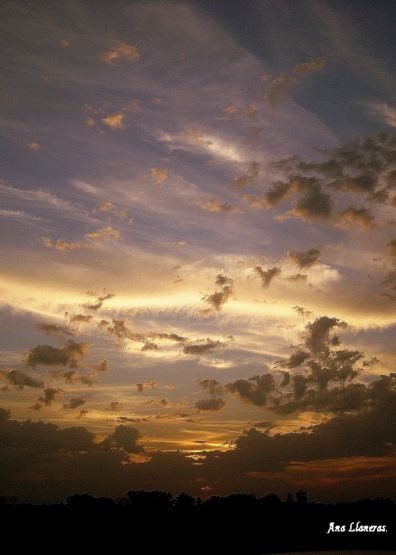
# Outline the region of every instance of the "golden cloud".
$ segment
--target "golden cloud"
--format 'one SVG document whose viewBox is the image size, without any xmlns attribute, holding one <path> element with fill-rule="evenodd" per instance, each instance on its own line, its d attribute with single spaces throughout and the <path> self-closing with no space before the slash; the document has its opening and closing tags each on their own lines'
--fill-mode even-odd
<svg viewBox="0 0 396 555">
<path fill-rule="evenodd" d="M 157 184 L 163 184 L 168 178 L 168 174 L 167 170 L 164 169 L 159 167 L 152 167 L 150 171 L 152 177 Z"/>
<path fill-rule="evenodd" d="M 126 125 L 124 124 L 125 114 L 121 112 L 119 112 L 107 116 L 101 120 L 104 124 L 112 129 L 117 130 L 121 130 L 126 128 Z"/>
<path fill-rule="evenodd" d="M 101 58 L 103 62 L 109 64 L 116 60 L 121 59 L 125 59 L 134 63 L 138 62 L 140 58 L 140 54 L 136 46 L 121 41 L 117 41 L 110 49 L 103 53 Z"/>
<path fill-rule="evenodd" d="M 104 227 L 99 229 L 92 232 L 86 234 L 86 238 L 87 237 L 94 240 L 98 240 L 106 238 L 110 238 L 117 239 L 117 241 L 120 237 L 120 230 L 116 229 L 111 226 L 106 226 Z"/>
</svg>

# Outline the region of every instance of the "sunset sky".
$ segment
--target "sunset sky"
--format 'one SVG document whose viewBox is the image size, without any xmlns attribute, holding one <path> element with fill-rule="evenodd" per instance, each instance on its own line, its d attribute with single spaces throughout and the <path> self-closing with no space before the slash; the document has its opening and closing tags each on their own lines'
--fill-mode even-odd
<svg viewBox="0 0 396 555">
<path fill-rule="evenodd" d="M 0 417 L 1 457 L 0 494 L 41 501 L 59 500 L 76 491 L 117 497 L 130 489 L 158 489 L 204 496 L 242 491 L 283 495 L 302 487 L 315 499 L 332 500 L 396 494 L 396 355 L 396 151 L 395 2 L 298 0 L 190 1 L 2 1 L 0 6 L 2 71 L 0 145 L 2 156 L 0 180 L 1 269 L 0 274 Z"/>
</svg>

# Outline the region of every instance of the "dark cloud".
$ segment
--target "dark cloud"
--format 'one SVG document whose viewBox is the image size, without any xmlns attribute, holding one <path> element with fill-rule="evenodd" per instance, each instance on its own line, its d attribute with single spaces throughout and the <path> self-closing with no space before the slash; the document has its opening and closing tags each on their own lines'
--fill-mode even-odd
<svg viewBox="0 0 396 555">
<path fill-rule="evenodd" d="M 104 372 L 108 370 L 108 363 L 106 359 L 103 359 L 103 360 L 96 364 L 92 365 L 93 370 L 96 372 Z"/>
<path fill-rule="evenodd" d="M 158 383 L 152 380 L 146 380 L 142 383 L 140 383 L 136 384 L 136 389 L 137 387 L 138 392 L 142 392 L 147 389 L 154 389 L 156 386 L 157 384 Z"/>
<path fill-rule="evenodd" d="M 282 361 L 277 364 L 291 368 L 295 368 L 299 366 L 308 359 L 310 355 L 308 352 L 298 349 L 293 353 L 289 357 L 286 361 Z"/>
<path fill-rule="evenodd" d="M 141 349 L 141 351 L 157 351 L 158 349 L 158 345 L 152 342 L 146 342 Z"/>
<path fill-rule="evenodd" d="M 299 273 L 288 276 L 286 279 L 289 281 L 294 282 L 307 282 L 308 280 L 308 276 L 305 274 L 304 274 Z"/>
<path fill-rule="evenodd" d="M 147 337 L 165 340 L 173 341 L 179 343 L 184 343 L 187 339 L 187 338 L 174 333 L 156 332 L 151 332 L 147 334 Z"/>
<path fill-rule="evenodd" d="M 127 325 L 124 320 L 117 320 L 113 319 L 112 324 L 107 327 L 107 331 L 112 334 L 121 339 L 123 338 L 128 339 L 133 341 L 145 343 L 146 339 L 145 334 L 132 332 Z M 101 321 L 104 322 L 103 327 L 107 325 L 107 321 Z"/>
<path fill-rule="evenodd" d="M 65 326 L 54 324 L 50 324 L 42 323 L 37 325 L 37 327 L 43 331 L 49 336 L 58 336 L 67 335 L 72 336 L 76 333 L 75 332 L 67 326 Z"/>
<path fill-rule="evenodd" d="M 0 378 L 8 384 L 15 387 L 19 389 L 23 389 L 24 387 L 41 388 L 44 386 L 43 381 L 32 377 L 24 373 L 10 368 L 6 368 L 0 372 Z"/>
<path fill-rule="evenodd" d="M 395 263 L 396 261 L 396 239 L 393 239 L 387 243 L 388 250 L 391 258 Z"/>
<path fill-rule="evenodd" d="M 301 195 L 293 207 L 290 213 L 292 216 L 309 221 L 320 218 L 325 219 L 329 218 L 332 212 L 333 202 L 329 194 L 323 192 L 319 186 L 314 186 L 307 192 Z"/>
<path fill-rule="evenodd" d="M 68 366 L 72 368 L 77 366 L 79 359 L 85 355 L 87 350 L 89 347 L 89 343 L 85 342 L 78 343 L 70 339 L 65 346 L 61 348 L 53 347 L 49 345 L 38 345 L 30 350 L 27 357 L 27 364 L 33 368 L 39 365 Z"/>
<path fill-rule="evenodd" d="M 287 371 L 282 371 L 282 380 L 280 384 L 280 387 L 285 387 L 289 385 L 291 378 L 290 373 Z"/>
<path fill-rule="evenodd" d="M 301 399 L 304 395 L 306 391 L 307 387 L 307 378 L 301 375 L 296 375 L 294 376 L 293 376 L 292 380 L 294 399 L 297 400 Z"/>
<path fill-rule="evenodd" d="M 80 374 L 76 370 L 72 370 L 62 371 L 54 370 L 56 371 L 51 371 L 51 375 L 55 378 L 57 378 L 64 379 L 66 383 L 75 383 L 80 378 Z"/>
<path fill-rule="evenodd" d="M 219 311 L 223 306 L 229 299 L 233 293 L 233 280 L 219 273 L 216 278 L 216 284 L 223 288 L 222 289 L 206 296 L 202 298 L 206 303 L 210 305 L 211 309 L 207 309 L 209 310 L 213 309 Z"/>
<path fill-rule="evenodd" d="M 177 343 L 184 343 L 187 339 L 175 333 L 159 332 L 146 332 L 144 333 L 132 331 L 124 320 L 117 320 L 113 319 L 112 324 L 105 320 L 102 320 L 99 324 L 100 329 L 105 329 L 110 333 L 120 339 L 126 339 L 140 343 L 143 343 L 142 351 L 157 350 L 159 346 L 153 341 L 154 339 L 173 341 Z"/>
<path fill-rule="evenodd" d="M 217 340 L 208 339 L 205 341 L 201 339 L 201 342 L 196 344 L 186 345 L 183 348 L 183 353 L 187 354 L 198 355 L 204 354 L 212 352 L 217 348 L 224 346 L 224 343 Z"/>
<path fill-rule="evenodd" d="M 199 384 L 202 388 L 206 390 L 212 395 L 221 395 L 223 392 L 223 388 L 219 381 L 213 378 L 208 378 L 204 379 L 201 379 L 197 380 Z"/>
<path fill-rule="evenodd" d="M 346 323 L 341 321 L 337 318 L 324 316 L 318 318 L 312 323 L 307 323 L 305 330 L 305 345 L 313 355 L 327 355 L 329 350 L 329 337 L 330 331 L 335 327 L 346 328 Z"/>
<path fill-rule="evenodd" d="M 218 411 L 222 409 L 225 405 L 225 401 L 221 398 L 213 397 L 208 397 L 210 398 L 202 399 L 200 400 L 195 403 L 194 406 L 198 411 Z"/>
<path fill-rule="evenodd" d="M 380 476 L 387 461 L 394 466 L 393 446 L 396 442 L 396 374 L 380 377 L 367 387 L 368 404 L 358 413 L 341 414 L 321 423 L 288 433 L 270 433 L 266 422 L 244 431 L 227 451 L 202 452 L 200 464 L 196 465 L 192 459 L 178 452 L 151 452 L 144 463 L 136 464 L 129 459 L 129 454 L 142 454 L 144 449 L 139 445 L 140 433 L 134 428 L 120 426 L 99 444 L 85 427 L 61 428 L 53 424 L 39 422 L 10 420 L 8 411 L 0 409 L 0 445 L 2 464 L 0 487 L 3 494 L 16 496 L 21 499 L 52 500 L 60 501 L 73 492 L 87 492 L 93 495 L 119 496 L 131 489 L 154 489 L 179 492 L 183 490 L 199 496 L 201 485 L 210 484 L 214 494 L 239 491 L 287 491 L 299 481 L 310 484 L 309 491 L 312 496 L 325 495 L 338 501 L 342 494 L 337 486 L 337 473 L 340 466 L 344 468 L 342 484 L 351 489 L 356 497 L 396 494 L 393 472 L 391 480 Z M 354 464 L 363 460 L 365 477 L 373 462 L 374 468 L 367 479 L 353 473 Z M 325 465 L 326 474 L 316 469 L 315 461 Z M 133 420 L 126 417 L 119 417 L 120 422 Z M 376 473 L 376 461 L 380 464 Z"/>
<path fill-rule="evenodd" d="M 281 268 L 277 267 L 273 267 L 273 268 L 267 270 L 263 270 L 260 266 L 256 266 L 258 267 L 255 267 L 255 271 L 262 281 L 262 285 L 264 288 L 268 288 L 272 280 L 281 273 Z"/>
<path fill-rule="evenodd" d="M 91 303 L 86 303 L 82 305 L 81 306 L 86 309 L 96 311 L 100 309 L 105 301 L 109 299 L 114 297 L 116 295 L 113 293 L 103 293 L 102 295 L 98 295 L 96 292 L 92 291 L 88 291 L 87 293 L 88 295 L 96 297 L 95 301 Z"/>
<path fill-rule="evenodd" d="M 243 196 L 243 200 L 247 203 L 254 208 L 271 208 L 276 206 L 282 202 L 288 199 L 291 194 L 296 190 L 290 183 L 286 182 L 280 182 L 273 185 L 265 192 L 259 196 L 251 195 L 247 195 Z"/>
<path fill-rule="evenodd" d="M 81 397 L 73 397 L 68 400 L 68 402 L 63 405 L 63 408 L 68 409 L 74 409 L 86 403 L 86 399 L 85 399 Z"/>
<path fill-rule="evenodd" d="M 353 206 L 349 206 L 349 207 L 340 213 L 339 216 L 342 223 L 351 225 L 356 224 L 369 229 L 375 227 L 375 222 L 374 217 L 372 213 L 369 209 L 365 208 L 357 208 Z"/>
<path fill-rule="evenodd" d="M 267 402 L 268 394 L 275 390 L 275 381 L 273 375 L 268 373 L 266 374 L 253 376 L 247 380 L 243 379 L 239 379 L 231 383 L 226 384 L 225 388 L 228 392 L 233 393 L 238 395 L 242 401 L 248 402 L 258 406 L 265 406 Z"/>
<path fill-rule="evenodd" d="M 395 133 L 382 134 L 357 140 L 332 150 L 320 150 L 325 160 L 317 162 L 305 161 L 298 157 L 291 157 L 272 163 L 273 168 L 288 174 L 288 181 L 276 184 L 261 197 L 254 197 L 245 199 L 251 204 L 260 207 L 271 207 L 288 198 L 290 193 L 296 190 L 305 194 L 297 203 L 292 212 L 306 219 L 313 217 L 326 217 L 330 215 L 332 203 L 327 194 L 322 191 L 323 186 L 333 192 L 343 192 L 359 194 L 371 202 L 387 202 L 391 191 L 395 186 Z M 312 180 L 310 185 L 295 182 L 296 174 L 302 177 L 301 173 L 305 174 L 303 178 Z M 274 203 L 266 195 L 272 191 L 274 195 Z M 359 223 L 365 225 L 362 218 L 370 215 L 364 212 Z M 356 212 L 352 211 L 346 213 L 357 216 Z"/>
<path fill-rule="evenodd" d="M 129 453 L 143 453 L 143 447 L 138 444 L 137 441 L 141 437 L 140 433 L 137 429 L 121 425 L 116 427 L 114 432 L 104 440 L 103 444 L 106 446 L 120 448 Z"/>
<path fill-rule="evenodd" d="M 91 386 L 97 381 L 97 376 L 96 372 L 89 372 L 85 374 L 80 374 L 80 381 L 85 384 Z"/>
<path fill-rule="evenodd" d="M 37 402 L 31 407 L 36 410 L 40 410 L 44 406 L 51 406 L 52 402 L 57 401 L 61 399 L 63 395 L 63 390 L 56 388 L 48 387 L 43 390 L 43 394 L 39 397 Z"/>
<path fill-rule="evenodd" d="M 87 323 L 92 320 L 93 316 L 92 315 L 76 314 L 70 314 L 66 312 L 65 316 L 69 318 L 70 322 L 77 323 L 77 324 L 82 323 Z"/>
<path fill-rule="evenodd" d="M 288 256 L 292 261 L 296 263 L 299 268 L 308 268 L 312 266 L 317 261 L 321 254 L 320 250 L 312 248 L 306 251 L 292 251 L 288 252 Z"/>
<path fill-rule="evenodd" d="M 303 307 L 298 306 L 294 306 L 291 308 L 297 312 L 297 314 L 298 314 L 304 318 L 312 315 L 312 312 L 307 310 Z"/>
</svg>

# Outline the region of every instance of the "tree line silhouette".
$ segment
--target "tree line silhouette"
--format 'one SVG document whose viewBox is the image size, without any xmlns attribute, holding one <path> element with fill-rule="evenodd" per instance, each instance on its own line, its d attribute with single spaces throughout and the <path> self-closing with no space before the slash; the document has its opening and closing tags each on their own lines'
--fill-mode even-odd
<svg viewBox="0 0 396 555">
<path fill-rule="evenodd" d="M 293 495 L 289 493 L 283 502 L 274 492 L 260 498 L 250 494 L 237 493 L 226 496 L 212 496 L 205 500 L 182 493 L 177 496 L 161 491 L 129 491 L 124 498 L 116 500 L 106 497 L 95 497 L 86 493 L 70 495 L 62 504 L 35 505 L 28 503 L 20 503 L 14 498 L 0 498 L 0 517 L 5 531 L 17 526 L 34 533 L 43 523 L 66 542 L 76 534 L 81 542 L 87 539 L 91 548 L 95 545 L 103 547 L 111 536 L 111 547 L 124 545 L 124 539 L 135 544 L 142 539 L 149 553 L 160 553 L 166 546 L 173 553 L 222 553 L 257 554 L 293 551 L 318 551 L 328 549 L 396 549 L 394 526 L 396 514 L 396 505 L 392 500 L 384 498 L 362 500 L 350 503 L 323 504 L 309 501 L 306 491 L 300 489 Z M 386 532 L 328 532 L 330 523 L 349 526 L 358 523 L 386 526 Z"/>
</svg>

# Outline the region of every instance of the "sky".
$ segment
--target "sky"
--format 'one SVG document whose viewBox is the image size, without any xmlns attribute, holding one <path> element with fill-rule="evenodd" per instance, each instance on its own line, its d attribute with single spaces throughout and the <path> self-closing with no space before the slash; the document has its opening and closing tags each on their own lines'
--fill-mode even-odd
<svg viewBox="0 0 396 555">
<path fill-rule="evenodd" d="M 395 6 L 393 2 L 280 0 L 210 1 L 105 1 L 4 2 L 0 5 L 2 88 L 0 92 L 0 147 L 2 154 L 0 181 L 1 268 L 0 273 L 0 430 L 2 457 L 1 494 L 34 501 L 57 501 L 74 492 L 120 496 L 130 489 L 158 489 L 204 496 L 240 492 L 285 494 L 302 488 L 315 500 L 352 500 L 360 497 L 395 496 L 396 412 L 395 338 L 396 332 L 396 151 Z"/>
</svg>

